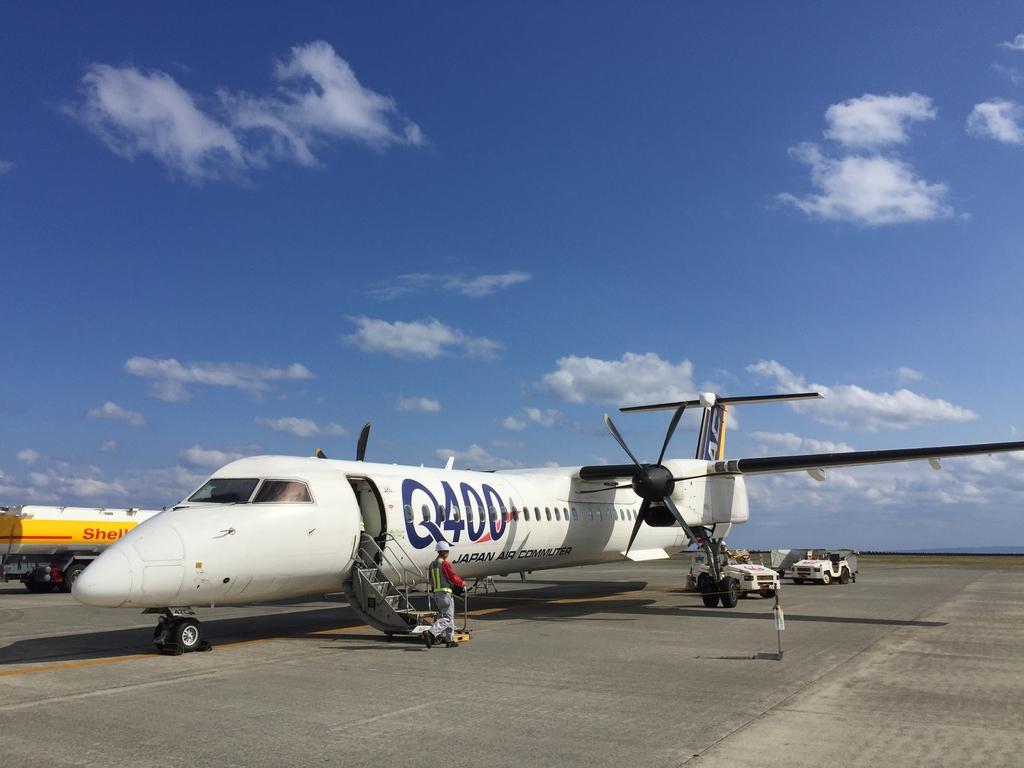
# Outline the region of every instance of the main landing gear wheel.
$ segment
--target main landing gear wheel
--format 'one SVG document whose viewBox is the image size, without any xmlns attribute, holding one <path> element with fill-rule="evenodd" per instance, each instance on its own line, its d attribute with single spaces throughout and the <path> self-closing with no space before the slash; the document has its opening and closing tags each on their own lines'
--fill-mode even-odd
<svg viewBox="0 0 1024 768">
<path fill-rule="evenodd" d="M 700 583 L 700 587 L 703 603 L 707 607 L 712 608 L 717 607 L 719 600 L 719 594 L 718 587 L 712 579 L 708 578 L 703 578 Z"/>
<path fill-rule="evenodd" d="M 727 608 L 734 608 L 738 603 L 740 596 L 740 590 L 738 581 L 734 577 L 725 576 L 718 584 L 718 589 L 720 596 L 722 607 Z"/>
</svg>

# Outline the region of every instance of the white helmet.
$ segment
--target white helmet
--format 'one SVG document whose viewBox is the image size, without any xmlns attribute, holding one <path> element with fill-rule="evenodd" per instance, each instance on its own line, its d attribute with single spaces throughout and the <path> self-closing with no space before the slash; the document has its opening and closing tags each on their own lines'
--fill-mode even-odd
<svg viewBox="0 0 1024 768">
<path fill-rule="evenodd" d="M 436 545 L 436 552 L 446 552 L 450 551 L 450 543 L 443 541 L 439 541 Z"/>
</svg>

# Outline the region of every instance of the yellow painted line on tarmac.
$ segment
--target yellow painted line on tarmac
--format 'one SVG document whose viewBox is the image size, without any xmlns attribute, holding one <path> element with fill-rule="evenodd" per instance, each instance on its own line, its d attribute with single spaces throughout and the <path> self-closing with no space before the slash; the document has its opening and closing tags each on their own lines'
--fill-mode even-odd
<svg viewBox="0 0 1024 768">
<path fill-rule="evenodd" d="M 122 656 L 45 664 L 41 666 L 15 670 L 0 671 L 0 677 L 20 676 L 30 674 L 68 669 L 74 669 L 111 664 L 152 656 L 152 654 L 144 654 L 140 653 Z"/>
</svg>

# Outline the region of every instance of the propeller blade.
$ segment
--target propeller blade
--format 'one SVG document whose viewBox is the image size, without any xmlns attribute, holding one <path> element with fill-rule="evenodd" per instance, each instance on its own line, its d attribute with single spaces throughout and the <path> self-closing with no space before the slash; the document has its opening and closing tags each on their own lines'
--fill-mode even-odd
<svg viewBox="0 0 1024 768">
<path fill-rule="evenodd" d="M 611 485 L 603 488 L 578 491 L 579 494 L 587 494 L 600 493 L 608 491 L 631 488 L 633 485 L 629 484 Z"/>
<path fill-rule="evenodd" d="M 662 501 L 679 523 L 685 529 L 688 525 L 673 501 L 670 496 L 665 496 Z"/>
<path fill-rule="evenodd" d="M 667 431 L 662 449 L 657 461 L 658 464 L 661 464 L 673 435 L 687 405 L 684 403 L 677 408 L 673 416 Z"/>
<path fill-rule="evenodd" d="M 608 415 L 606 413 L 604 416 L 605 425 L 614 438 L 638 467 L 642 466 L 630 450 L 622 437 Z"/>
<path fill-rule="evenodd" d="M 650 505 L 650 501 L 644 500 L 639 508 L 626 550 L 625 551 L 628 556 L 628 554 L 641 526 L 646 521 L 646 515 Z"/>
<path fill-rule="evenodd" d="M 371 426 L 371 422 L 369 420 L 362 428 L 357 444 L 356 461 L 364 461 L 365 457 L 368 439 Z"/>
</svg>

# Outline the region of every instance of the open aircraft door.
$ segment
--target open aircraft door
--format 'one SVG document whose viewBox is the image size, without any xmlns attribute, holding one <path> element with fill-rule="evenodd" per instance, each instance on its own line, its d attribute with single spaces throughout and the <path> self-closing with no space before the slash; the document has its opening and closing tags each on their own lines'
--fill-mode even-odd
<svg viewBox="0 0 1024 768">
<path fill-rule="evenodd" d="M 361 531 L 368 535 L 376 540 L 381 540 L 382 536 L 388 531 L 388 519 L 383 499 L 375 482 L 370 478 L 363 476 L 349 476 L 348 480 L 357 498 L 361 520 Z"/>
</svg>

